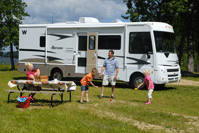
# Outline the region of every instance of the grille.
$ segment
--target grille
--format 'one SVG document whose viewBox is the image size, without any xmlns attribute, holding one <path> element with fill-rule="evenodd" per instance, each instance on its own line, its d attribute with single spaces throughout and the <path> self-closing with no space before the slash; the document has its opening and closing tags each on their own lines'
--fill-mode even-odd
<svg viewBox="0 0 199 133">
<path fill-rule="evenodd" d="M 169 82 L 176 81 L 179 79 L 177 78 L 168 78 Z"/>
<path fill-rule="evenodd" d="M 168 77 L 173 77 L 178 76 L 178 74 L 174 74 L 172 75 L 168 75 Z"/>
<path fill-rule="evenodd" d="M 167 72 L 178 72 L 178 69 L 167 69 Z"/>
</svg>

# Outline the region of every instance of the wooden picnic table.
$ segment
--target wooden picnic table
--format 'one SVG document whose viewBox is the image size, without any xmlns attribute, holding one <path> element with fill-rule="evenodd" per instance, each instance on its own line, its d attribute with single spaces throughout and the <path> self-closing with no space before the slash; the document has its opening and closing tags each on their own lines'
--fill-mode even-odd
<svg viewBox="0 0 199 133">
<path fill-rule="evenodd" d="M 10 92 L 8 95 L 8 102 L 9 104 L 10 94 L 16 92 L 20 92 L 20 96 L 22 96 L 24 92 L 25 93 L 39 93 L 52 94 L 51 97 L 51 105 L 53 108 L 53 103 L 52 105 L 53 100 L 53 96 L 57 94 L 60 94 L 61 98 L 61 104 L 63 101 L 63 93 L 66 92 L 64 91 L 69 92 L 69 101 L 71 101 L 71 91 L 75 91 L 76 89 L 76 84 L 72 81 L 57 81 L 51 80 L 53 81 L 40 82 L 36 82 L 33 80 L 11 80 L 13 81 L 9 81 L 8 84 L 9 87 L 12 88 L 17 86 L 18 90 L 4 90 Z M 42 88 L 42 90 L 40 91 L 30 91 L 27 89 L 27 85 L 30 84 L 36 86 L 41 86 Z"/>
</svg>

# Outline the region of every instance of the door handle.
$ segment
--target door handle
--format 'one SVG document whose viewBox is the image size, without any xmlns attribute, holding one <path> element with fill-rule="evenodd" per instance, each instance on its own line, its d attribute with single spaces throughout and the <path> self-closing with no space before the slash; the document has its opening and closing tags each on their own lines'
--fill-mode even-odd
<svg viewBox="0 0 199 133">
<path fill-rule="evenodd" d="M 95 59 L 97 57 L 97 53 L 95 51 L 94 56 Z"/>
</svg>

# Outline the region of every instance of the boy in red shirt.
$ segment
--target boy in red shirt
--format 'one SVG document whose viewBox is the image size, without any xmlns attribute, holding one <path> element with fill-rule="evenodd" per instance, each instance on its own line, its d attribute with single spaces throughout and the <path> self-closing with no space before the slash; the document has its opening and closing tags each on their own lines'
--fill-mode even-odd
<svg viewBox="0 0 199 133">
<path fill-rule="evenodd" d="M 95 68 L 93 68 L 91 73 L 88 74 L 82 78 L 80 82 L 81 84 L 81 89 L 82 93 L 81 94 L 81 98 L 80 103 L 83 103 L 83 96 L 86 91 L 86 102 L 89 102 L 88 97 L 88 93 L 89 87 L 88 86 L 90 83 L 93 87 L 98 88 L 98 86 L 95 86 L 92 82 L 93 77 L 96 75 L 97 71 L 97 69 Z"/>
</svg>

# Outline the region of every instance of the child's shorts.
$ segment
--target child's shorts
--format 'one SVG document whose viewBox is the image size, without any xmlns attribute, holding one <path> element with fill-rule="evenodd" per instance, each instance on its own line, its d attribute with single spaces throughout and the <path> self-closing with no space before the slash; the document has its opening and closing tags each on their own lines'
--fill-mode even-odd
<svg viewBox="0 0 199 133">
<path fill-rule="evenodd" d="M 148 98 L 150 98 L 151 100 L 152 96 L 153 89 L 149 89 L 148 92 Z"/>
<path fill-rule="evenodd" d="M 90 87 L 86 86 L 81 85 L 81 91 L 88 91 L 90 89 L 88 88 Z"/>
</svg>

